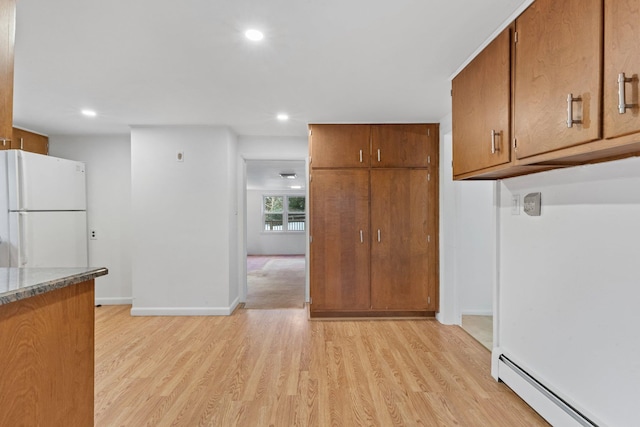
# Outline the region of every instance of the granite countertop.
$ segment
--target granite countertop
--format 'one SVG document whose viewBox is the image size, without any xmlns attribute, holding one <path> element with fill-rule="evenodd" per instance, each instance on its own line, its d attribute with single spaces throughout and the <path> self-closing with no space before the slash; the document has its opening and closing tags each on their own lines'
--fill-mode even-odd
<svg viewBox="0 0 640 427">
<path fill-rule="evenodd" d="M 101 276 L 108 274 L 107 268 L 93 268 L 0 268 L 0 305 L 6 304 L 31 297 L 60 288 L 83 282 Z"/>
</svg>

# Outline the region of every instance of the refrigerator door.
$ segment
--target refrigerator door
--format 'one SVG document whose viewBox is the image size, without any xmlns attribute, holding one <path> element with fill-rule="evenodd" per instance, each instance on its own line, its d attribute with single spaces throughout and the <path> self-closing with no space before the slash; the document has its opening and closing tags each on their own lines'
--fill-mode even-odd
<svg viewBox="0 0 640 427">
<path fill-rule="evenodd" d="M 16 150 L 8 150 L 6 153 L 9 211 L 35 211 L 76 210 L 86 210 L 86 190 L 85 167 L 84 163 Z"/>
<path fill-rule="evenodd" d="M 23 268 L 44 267 L 88 267 L 87 244 L 87 231 L 86 212 L 82 211 L 68 212 L 11 212 L 9 216 L 10 230 L 10 266 Z"/>
</svg>

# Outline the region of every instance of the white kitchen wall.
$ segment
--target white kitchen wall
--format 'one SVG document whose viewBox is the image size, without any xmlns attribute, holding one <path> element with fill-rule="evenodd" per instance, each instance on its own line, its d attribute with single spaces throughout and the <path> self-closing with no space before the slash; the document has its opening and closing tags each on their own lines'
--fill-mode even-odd
<svg viewBox="0 0 640 427">
<path fill-rule="evenodd" d="M 461 324 L 461 314 L 488 315 L 493 314 L 493 288 L 495 280 L 495 224 L 494 183 L 482 181 L 453 181 L 452 172 L 452 136 L 450 132 L 441 136 L 440 211 L 440 280 L 441 292 L 439 320 L 446 324 Z"/>
<path fill-rule="evenodd" d="M 305 254 L 306 244 L 306 233 L 302 232 L 268 232 L 263 230 L 262 215 L 262 205 L 263 195 L 286 195 L 300 195 L 300 193 L 285 191 L 247 190 L 247 253 L 250 255 L 300 255 Z"/>
<path fill-rule="evenodd" d="M 640 287 L 640 157 L 549 172 L 503 180 L 500 185 L 498 323 L 497 348 L 493 356 L 503 353 L 599 425 L 616 426 L 638 426 L 637 406 L 640 401 L 640 342 L 638 338 Z M 511 199 L 513 195 L 523 196 L 533 192 L 542 192 L 542 214 L 538 217 L 511 214 Z"/>
<path fill-rule="evenodd" d="M 131 142 L 132 204 L 133 220 L 133 315 L 207 315 L 230 314 L 238 303 L 237 260 L 237 174 L 235 164 L 237 137 L 228 128 L 199 126 L 145 127 L 132 127 Z M 178 161 L 178 153 L 183 153 L 183 161 Z"/>
<path fill-rule="evenodd" d="M 131 177 L 130 169 L 131 157 L 130 135 L 98 136 L 57 136 L 53 135 L 49 137 L 50 155 L 58 157 L 86 162 L 88 217 L 88 228 L 97 231 L 97 240 L 89 240 L 89 265 L 96 267 L 108 267 L 109 274 L 96 280 L 95 295 L 97 304 L 130 304 L 132 295 L 131 278 Z"/>
</svg>

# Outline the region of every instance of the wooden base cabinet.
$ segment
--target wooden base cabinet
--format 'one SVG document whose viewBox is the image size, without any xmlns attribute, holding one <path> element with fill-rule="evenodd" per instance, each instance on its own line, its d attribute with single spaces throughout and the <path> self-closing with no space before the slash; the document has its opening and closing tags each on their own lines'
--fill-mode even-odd
<svg viewBox="0 0 640 427">
<path fill-rule="evenodd" d="M 370 125 L 369 132 L 364 132 L 363 124 L 351 132 L 346 125 L 311 125 L 310 148 L 312 156 L 310 191 L 310 239 L 311 317 L 433 316 L 438 308 L 437 172 L 438 158 L 438 125 Z M 344 138 L 339 150 L 343 153 L 346 146 L 372 154 L 361 162 L 371 167 L 360 167 L 360 159 L 353 168 L 330 168 L 331 147 L 339 135 L 358 135 L 356 143 Z M 330 134 L 325 146 L 324 136 Z M 363 139 L 370 142 L 363 145 Z"/>
</svg>

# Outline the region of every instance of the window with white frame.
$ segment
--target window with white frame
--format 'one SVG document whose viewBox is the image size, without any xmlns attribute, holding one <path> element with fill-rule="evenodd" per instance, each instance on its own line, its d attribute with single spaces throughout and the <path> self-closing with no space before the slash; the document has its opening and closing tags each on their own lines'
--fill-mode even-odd
<svg viewBox="0 0 640 427">
<path fill-rule="evenodd" d="M 306 209 L 306 200 L 305 196 L 295 195 L 264 195 L 263 198 L 262 210 L 263 224 L 263 231 L 305 231 Z"/>
</svg>

